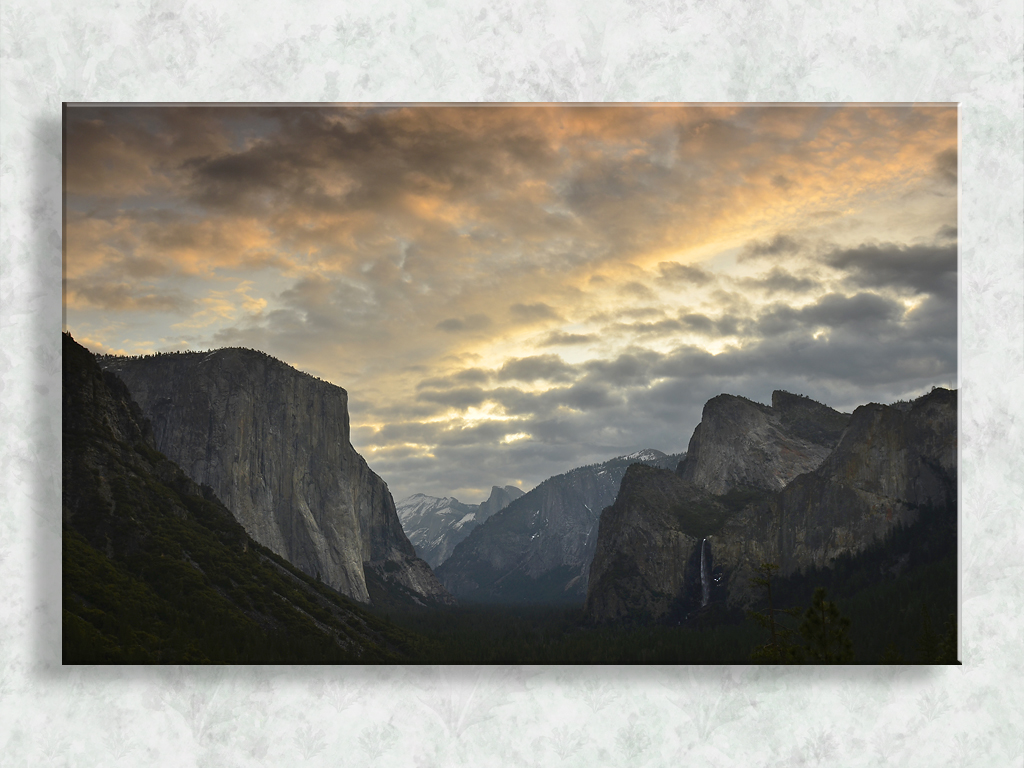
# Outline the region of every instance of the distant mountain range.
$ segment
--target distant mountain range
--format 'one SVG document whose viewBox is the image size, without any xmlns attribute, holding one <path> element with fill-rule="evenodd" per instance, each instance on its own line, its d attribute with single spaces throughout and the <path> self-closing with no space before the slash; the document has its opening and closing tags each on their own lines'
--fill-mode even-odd
<svg viewBox="0 0 1024 768">
<path fill-rule="evenodd" d="M 490 517 L 524 494 L 522 490 L 514 486 L 493 486 L 489 498 L 478 505 L 465 504 L 452 497 L 432 497 L 417 493 L 396 504 L 397 513 L 404 529 L 419 556 L 435 569 L 448 558 L 456 545 L 468 536 L 471 531 Z"/>
<path fill-rule="evenodd" d="M 503 603 L 581 603 L 586 595 L 589 568 L 596 544 L 598 521 L 602 510 L 615 500 L 622 478 L 631 464 L 640 463 L 650 466 L 675 468 L 682 457 L 648 449 L 602 463 L 578 468 L 546 480 L 474 529 L 436 570 L 438 577 L 449 591 L 460 600 Z"/>
</svg>

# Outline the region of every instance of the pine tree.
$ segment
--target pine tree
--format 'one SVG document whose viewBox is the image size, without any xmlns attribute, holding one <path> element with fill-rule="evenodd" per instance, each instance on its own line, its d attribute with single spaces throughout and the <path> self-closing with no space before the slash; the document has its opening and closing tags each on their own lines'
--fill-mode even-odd
<svg viewBox="0 0 1024 768">
<path fill-rule="evenodd" d="M 947 619 L 945 633 L 940 640 L 937 648 L 936 663 L 941 664 L 957 664 L 959 660 L 958 657 L 958 637 L 956 615 L 950 614 Z"/>
<path fill-rule="evenodd" d="M 958 664 L 957 652 L 958 648 L 957 623 L 955 615 L 950 614 L 946 621 L 944 633 L 940 637 L 933 629 L 928 608 L 925 605 L 922 609 L 922 616 L 921 629 L 917 639 L 917 651 L 920 664 Z"/>
<path fill-rule="evenodd" d="M 928 607 L 926 605 L 922 607 L 920 629 L 916 643 L 916 647 L 919 663 L 926 664 L 931 664 L 936 663 L 936 659 L 938 655 L 938 639 L 932 625 L 930 614 Z"/>
<path fill-rule="evenodd" d="M 895 643 L 891 642 L 886 648 L 881 659 L 881 663 L 886 664 L 902 664 L 906 663 L 905 660 L 896 647 Z"/>
<path fill-rule="evenodd" d="M 786 663 L 796 659 L 796 651 L 789 641 L 794 631 L 779 624 L 776 619 L 776 613 L 792 616 L 799 614 L 798 609 L 781 609 L 777 611 L 774 607 L 771 586 L 771 576 L 780 568 L 776 563 L 762 563 L 757 570 L 761 575 L 750 579 L 751 586 L 765 588 L 768 602 L 768 612 L 764 614 L 748 610 L 748 616 L 770 633 L 770 642 L 755 648 L 751 655 L 751 661 L 766 663 Z"/>
<path fill-rule="evenodd" d="M 819 586 L 814 593 L 811 606 L 806 611 L 799 631 L 807 645 L 802 649 L 807 661 L 814 663 L 850 663 L 854 661 L 852 642 L 848 636 L 850 622 L 848 618 L 841 616 L 836 605 L 826 600 L 826 590 Z"/>
</svg>

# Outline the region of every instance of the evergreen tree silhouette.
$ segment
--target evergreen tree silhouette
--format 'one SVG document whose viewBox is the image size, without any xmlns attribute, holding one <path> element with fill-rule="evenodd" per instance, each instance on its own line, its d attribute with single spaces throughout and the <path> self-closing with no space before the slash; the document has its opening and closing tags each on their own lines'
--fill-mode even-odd
<svg viewBox="0 0 1024 768">
<path fill-rule="evenodd" d="M 847 617 L 841 616 L 836 605 L 826 600 L 826 590 L 822 587 L 817 587 L 814 593 L 811 605 L 804 614 L 804 619 L 799 631 L 806 644 L 802 649 L 803 660 L 815 663 L 852 663 L 854 659 L 852 643 L 848 636 L 850 621 Z"/>
<path fill-rule="evenodd" d="M 760 626 L 770 632 L 770 642 L 755 648 L 751 655 L 751 661 L 766 663 L 785 663 L 797 660 L 798 650 L 790 642 L 790 638 L 795 634 L 794 630 L 784 627 L 777 621 L 776 614 L 795 616 L 800 612 L 797 608 L 775 610 L 771 587 L 771 576 L 780 568 L 776 563 L 762 563 L 757 570 L 760 575 L 750 579 L 751 586 L 762 587 L 766 590 L 769 611 L 765 614 L 754 611 L 748 611 L 748 616 Z"/>
</svg>

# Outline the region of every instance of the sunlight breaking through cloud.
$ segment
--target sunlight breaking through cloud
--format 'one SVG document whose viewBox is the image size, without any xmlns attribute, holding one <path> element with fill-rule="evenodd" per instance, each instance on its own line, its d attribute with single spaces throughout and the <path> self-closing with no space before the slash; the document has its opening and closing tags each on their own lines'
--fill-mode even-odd
<svg viewBox="0 0 1024 768">
<path fill-rule="evenodd" d="M 576 466 L 645 447 L 683 451 L 705 400 L 724 391 L 764 401 L 776 387 L 806 394 L 837 408 L 910 397 L 957 376 L 956 106 L 525 107 L 210 107 L 69 108 L 65 152 L 67 312 L 69 330 L 95 351 L 128 353 L 237 346 L 257 348 L 348 390 L 353 440 L 398 497 L 416 492 L 450 496 L 518 481 L 527 486 Z"/>
</svg>

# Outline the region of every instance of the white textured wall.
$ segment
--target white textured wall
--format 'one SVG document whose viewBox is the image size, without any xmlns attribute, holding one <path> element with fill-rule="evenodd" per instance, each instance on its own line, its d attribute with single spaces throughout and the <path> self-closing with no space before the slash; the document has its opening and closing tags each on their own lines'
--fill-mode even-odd
<svg viewBox="0 0 1024 768">
<path fill-rule="evenodd" d="M 0 766 L 156 766 L 520 766 L 721 766 L 1024 766 L 1024 235 L 1023 5 L 1018 1 L 811 2 L 550 0 L 321 2 L 268 0 L 5 0 L 2 5 L 0 128 L 0 604 Z M 60 361 L 61 105 L 61 101 L 579 101 L 949 101 L 961 101 L 962 637 L 964 666 L 952 668 L 377 668 L 61 668 L 60 663 Z"/>
</svg>

